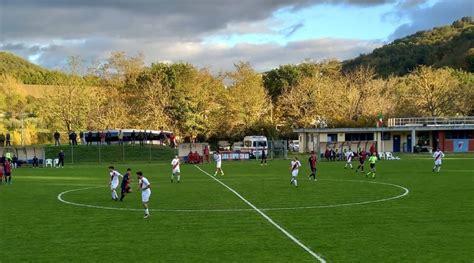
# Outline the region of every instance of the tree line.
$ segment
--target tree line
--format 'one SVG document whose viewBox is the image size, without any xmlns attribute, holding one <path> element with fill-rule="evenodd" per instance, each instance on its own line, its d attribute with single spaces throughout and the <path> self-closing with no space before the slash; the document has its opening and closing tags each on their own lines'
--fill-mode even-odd
<svg viewBox="0 0 474 263">
<path fill-rule="evenodd" d="M 0 133 L 10 131 L 16 144 L 22 136 L 24 144 L 41 142 L 50 137 L 55 130 L 63 131 L 100 130 L 120 128 L 168 130 L 187 140 L 231 139 L 237 140 L 248 134 L 262 134 L 273 137 L 291 137 L 293 128 L 323 126 L 332 127 L 349 126 L 354 127 L 375 126 L 377 115 L 382 114 L 385 119 L 389 117 L 440 116 L 474 115 L 473 73 L 447 68 L 437 69 L 422 65 L 406 75 L 381 78 L 372 67 L 361 66 L 346 72 L 338 61 L 306 62 L 295 65 L 284 65 L 264 73 L 258 73 L 249 63 L 239 62 L 232 71 L 213 74 L 207 69 L 198 68 L 188 63 L 156 63 L 146 66 L 142 55 L 130 56 L 122 52 L 112 54 L 106 62 L 88 74 L 94 78 L 94 86 L 79 73 L 81 66 L 78 58 L 71 58 L 68 78 L 60 79 L 44 91 L 43 96 L 35 97 L 28 94 L 26 86 L 14 77 L 3 74 L 0 80 L 0 111 L 4 113 L 0 123 Z"/>
</svg>

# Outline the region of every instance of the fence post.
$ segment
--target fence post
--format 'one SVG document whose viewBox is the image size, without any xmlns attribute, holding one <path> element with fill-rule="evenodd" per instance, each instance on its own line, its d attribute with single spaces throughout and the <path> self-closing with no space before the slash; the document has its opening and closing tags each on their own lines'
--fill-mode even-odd
<svg viewBox="0 0 474 263">
<path fill-rule="evenodd" d="M 125 149 L 123 139 L 122 142 L 122 161 L 125 162 Z"/>
<path fill-rule="evenodd" d="M 74 145 L 75 144 L 71 143 L 71 164 L 74 164 L 74 151 L 73 148 L 74 150 Z"/>
<path fill-rule="evenodd" d="M 152 159 L 152 146 L 151 148 L 152 143 L 150 142 L 149 146 L 150 144 L 149 149 L 149 160 L 151 163 Z"/>
<path fill-rule="evenodd" d="M 99 160 L 99 164 L 101 164 L 101 145 L 100 143 L 98 148 Z"/>
</svg>

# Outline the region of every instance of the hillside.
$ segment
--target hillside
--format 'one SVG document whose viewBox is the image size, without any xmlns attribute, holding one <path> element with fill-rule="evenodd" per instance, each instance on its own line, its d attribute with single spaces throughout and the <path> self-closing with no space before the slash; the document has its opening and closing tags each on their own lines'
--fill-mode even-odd
<svg viewBox="0 0 474 263">
<path fill-rule="evenodd" d="M 59 80 L 65 78 L 67 74 L 57 71 L 53 71 L 43 68 L 28 61 L 11 53 L 5 52 L 0 52 L 0 74 L 7 74 L 14 77 L 19 80 L 26 84 L 31 84 L 48 85 L 53 84 Z"/>
<path fill-rule="evenodd" d="M 431 65 L 435 67 L 441 67 L 446 66 L 471 72 L 474 72 L 474 23 L 471 17 L 465 17 L 448 26 L 434 28 L 429 31 L 422 31 L 401 39 L 398 39 L 389 44 L 376 49 L 372 53 L 360 56 L 352 60 L 343 62 L 343 71 L 349 71 L 359 66 L 373 66 L 381 77 L 386 77 L 392 74 L 399 75 L 403 75 L 420 65 Z"/>
</svg>

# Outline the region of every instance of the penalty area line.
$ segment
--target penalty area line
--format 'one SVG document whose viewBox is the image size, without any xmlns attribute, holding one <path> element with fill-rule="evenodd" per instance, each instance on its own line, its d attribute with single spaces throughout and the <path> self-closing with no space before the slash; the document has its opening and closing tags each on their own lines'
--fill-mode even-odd
<svg viewBox="0 0 474 263">
<path fill-rule="evenodd" d="M 195 165 L 196 168 L 223 186 L 238 197 L 240 199 L 254 210 L 264 218 L 271 224 L 279 230 L 291 240 L 295 243 L 302 248 L 312 256 L 322 263 L 326 263 L 326 262 L 324 258 L 313 251 L 292 235 L 286 230 L 275 222 L 271 218 L 250 202 L 233 189 L 201 168 Z"/>
</svg>

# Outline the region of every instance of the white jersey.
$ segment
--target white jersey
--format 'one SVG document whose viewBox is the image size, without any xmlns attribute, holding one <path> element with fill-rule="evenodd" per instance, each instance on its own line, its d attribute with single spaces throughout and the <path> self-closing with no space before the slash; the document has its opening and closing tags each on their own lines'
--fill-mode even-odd
<svg viewBox="0 0 474 263">
<path fill-rule="evenodd" d="M 353 157 L 354 157 L 354 155 L 352 151 L 347 151 L 345 154 L 345 155 L 347 162 L 351 162 Z"/>
<path fill-rule="evenodd" d="M 115 188 L 117 187 L 119 183 L 119 178 L 117 177 L 122 176 L 120 173 L 114 170 L 110 172 L 111 181 L 111 185 L 114 189 Z"/>
<path fill-rule="evenodd" d="M 180 160 L 178 158 L 174 158 L 176 159 L 173 159 L 171 163 L 172 167 L 172 172 L 175 173 L 179 173 L 180 171 Z"/>
<path fill-rule="evenodd" d="M 216 166 L 217 168 L 221 168 L 222 160 L 222 155 L 219 153 L 218 152 L 215 156 Z"/>
<path fill-rule="evenodd" d="M 301 165 L 300 161 L 296 160 L 297 161 L 292 160 L 294 161 L 291 161 L 291 168 L 292 176 L 297 176 L 299 171 L 299 167 L 301 167 Z"/>
<path fill-rule="evenodd" d="M 443 157 L 444 157 L 444 153 L 442 151 L 438 150 L 433 154 L 434 161 L 436 165 L 440 165 Z"/>
<path fill-rule="evenodd" d="M 142 202 L 144 202 L 144 203 L 149 201 L 149 198 L 151 194 L 151 189 L 149 188 L 147 188 L 150 184 L 147 178 L 143 177 L 142 178 L 139 183 L 140 187 L 141 190 L 142 188 Z"/>
</svg>

